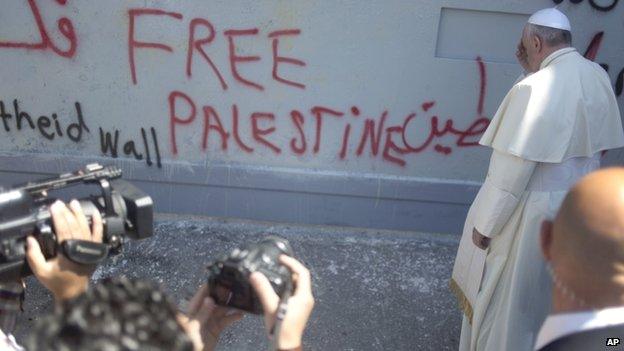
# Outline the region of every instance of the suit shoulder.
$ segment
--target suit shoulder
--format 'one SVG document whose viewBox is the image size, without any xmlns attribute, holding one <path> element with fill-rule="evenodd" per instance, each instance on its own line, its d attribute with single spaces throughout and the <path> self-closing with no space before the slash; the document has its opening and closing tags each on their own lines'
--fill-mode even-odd
<svg viewBox="0 0 624 351">
<path fill-rule="evenodd" d="M 610 338 L 622 338 L 624 335 L 624 324 L 620 324 L 614 326 L 606 327 L 570 334 L 555 340 L 538 351 L 576 351 L 597 350 L 606 347 L 606 341 Z"/>
</svg>

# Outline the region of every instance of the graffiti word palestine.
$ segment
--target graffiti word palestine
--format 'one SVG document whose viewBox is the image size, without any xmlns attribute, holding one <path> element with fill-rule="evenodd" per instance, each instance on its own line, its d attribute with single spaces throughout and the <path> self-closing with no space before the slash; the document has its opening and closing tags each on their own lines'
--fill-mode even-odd
<svg viewBox="0 0 624 351">
<path fill-rule="evenodd" d="M 75 116 L 63 118 L 56 113 L 36 117 L 22 108 L 18 100 L 14 99 L 11 104 L 0 100 L 0 116 L 2 127 L 6 133 L 20 132 L 29 130 L 38 132 L 39 136 L 50 141 L 61 138 L 67 138 L 75 143 L 79 143 L 87 138 L 87 134 L 91 134 L 91 130 L 86 123 L 80 102 L 74 102 Z M 140 128 L 142 143 L 137 143 L 132 139 L 120 140 L 120 131 L 116 129 L 113 133 L 105 131 L 100 126 L 99 131 L 101 153 L 114 159 L 119 156 L 118 148 L 126 156 L 132 157 L 137 160 L 145 160 L 148 166 L 153 165 L 152 157 L 155 157 L 157 167 L 161 169 L 161 157 L 155 128 L 150 128 L 150 139 L 147 134 L 145 128 Z M 73 122 L 66 124 L 69 118 Z"/>
</svg>

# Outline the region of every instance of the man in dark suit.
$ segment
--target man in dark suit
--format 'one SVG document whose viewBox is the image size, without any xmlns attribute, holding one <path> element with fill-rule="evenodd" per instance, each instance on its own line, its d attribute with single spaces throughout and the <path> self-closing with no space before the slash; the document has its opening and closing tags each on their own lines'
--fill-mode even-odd
<svg viewBox="0 0 624 351">
<path fill-rule="evenodd" d="M 568 351 L 611 350 L 624 350 L 624 168 L 612 168 L 591 173 L 574 186 L 565 199 L 554 221 L 545 221 L 542 226 L 541 237 L 542 250 L 549 267 L 553 282 L 552 312 L 545 321 L 538 336 L 535 349 L 542 351 L 564 350 Z"/>
</svg>

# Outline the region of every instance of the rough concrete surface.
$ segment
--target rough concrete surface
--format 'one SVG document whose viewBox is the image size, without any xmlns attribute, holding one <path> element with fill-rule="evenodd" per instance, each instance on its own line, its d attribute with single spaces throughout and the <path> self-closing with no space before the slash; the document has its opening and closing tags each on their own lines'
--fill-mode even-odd
<svg viewBox="0 0 624 351">
<path fill-rule="evenodd" d="M 152 238 L 127 244 L 122 254 L 110 259 L 94 273 L 94 279 L 120 274 L 151 279 L 161 283 L 183 307 L 206 277 L 205 266 L 219 253 L 231 250 L 242 242 L 255 241 L 267 234 L 280 235 L 290 240 L 296 254 L 311 270 L 316 305 L 308 326 L 304 341 L 306 350 L 456 350 L 459 338 L 460 314 L 447 287 L 458 242 L 454 236 L 334 227 L 308 226 L 182 216 L 161 216 L 157 218 L 155 234 Z M 248 316 L 229 330 L 223 333 L 218 350 L 267 350 L 261 317 Z M 19 341 L 23 339 L 39 316 L 48 312 L 52 305 L 51 297 L 33 278 L 29 278 L 25 311 L 21 317 L 15 334 Z"/>
</svg>

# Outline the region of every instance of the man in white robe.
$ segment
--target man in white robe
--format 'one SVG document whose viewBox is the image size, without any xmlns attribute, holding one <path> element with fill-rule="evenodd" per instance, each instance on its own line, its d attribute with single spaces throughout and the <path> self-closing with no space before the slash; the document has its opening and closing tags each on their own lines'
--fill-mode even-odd
<svg viewBox="0 0 624 351">
<path fill-rule="evenodd" d="M 516 55 L 528 75 L 511 87 L 479 143 L 493 149 L 487 176 L 468 213 L 454 267 L 451 288 L 457 296 L 464 313 L 459 350 L 500 351 L 531 350 L 542 322 L 550 309 L 550 280 L 540 253 L 539 234 L 542 220 L 555 214 L 567 191 L 579 178 L 600 167 L 601 151 L 624 147 L 624 134 L 620 115 L 609 77 L 599 65 L 585 59 L 571 45 L 571 28 L 566 16 L 554 8 L 539 11 L 531 16 L 523 31 Z"/>
</svg>

